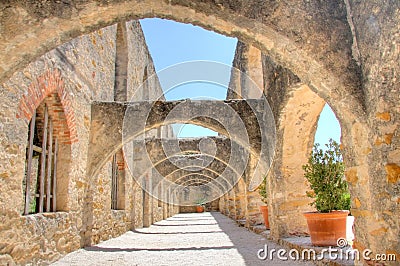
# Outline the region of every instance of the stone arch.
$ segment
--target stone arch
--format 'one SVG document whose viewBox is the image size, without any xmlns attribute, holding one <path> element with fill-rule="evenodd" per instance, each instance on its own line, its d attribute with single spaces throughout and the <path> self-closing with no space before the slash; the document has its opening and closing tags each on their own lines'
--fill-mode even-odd
<svg viewBox="0 0 400 266">
<path fill-rule="evenodd" d="M 206 160 L 209 164 L 214 158 L 228 166 L 232 151 L 240 153 L 240 157 L 244 157 L 248 155 L 245 149 L 241 150 L 239 149 L 240 145 L 233 140 L 223 137 L 209 137 L 205 138 L 196 138 L 174 139 L 150 139 L 146 140 L 146 149 L 136 149 L 139 158 L 144 156 L 148 156 L 152 164 L 147 166 L 156 167 L 160 164 L 168 160 L 177 165 L 181 164 L 179 161 L 185 162 L 194 159 Z M 133 142 L 136 143 L 140 146 L 140 142 Z M 147 168 L 142 171 L 147 171 Z M 206 143 L 205 140 L 209 140 Z"/>
<path fill-rule="evenodd" d="M 352 67 L 350 51 L 351 35 L 343 14 L 345 7 L 341 4 L 338 9 L 341 13 L 333 12 L 331 16 L 328 11 L 335 10 L 337 3 L 327 4 L 327 6 L 301 6 L 297 4 L 291 9 L 284 4 L 276 6 L 274 10 L 278 10 L 288 14 L 298 11 L 296 18 L 308 18 L 307 8 L 311 11 L 321 8 L 324 12 L 317 12 L 319 17 L 312 17 L 311 22 L 298 21 L 299 27 L 307 23 L 314 29 L 324 38 L 333 32 L 341 38 L 325 38 L 326 42 L 313 38 L 308 39 L 306 33 L 283 27 L 277 28 L 268 25 L 268 20 L 273 18 L 272 13 L 261 20 L 248 14 L 240 15 L 238 10 L 227 6 L 208 3 L 199 3 L 195 1 L 189 6 L 178 1 L 173 4 L 155 2 L 149 0 L 138 3 L 134 2 L 118 3 L 110 2 L 99 9 L 95 2 L 81 6 L 80 12 L 75 12 L 73 6 L 64 6 L 65 12 L 55 13 L 51 11 L 34 13 L 35 7 L 27 5 L 18 7 L 10 5 L 5 12 L 14 15 L 25 16 L 19 21 L 15 21 L 14 25 L 15 32 L 20 33 L 13 36 L 5 36 L 2 47 L 11 47 L 9 52 L 1 55 L 2 69 L 0 80 L 3 81 L 16 71 L 38 56 L 73 38 L 119 21 L 136 18 L 153 17 L 169 18 L 177 21 L 194 24 L 230 36 L 236 36 L 247 43 L 253 43 L 264 53 L 269 55 L 277 62 L 290 69 L 304 82 L 326 100 L 346 127 L 359 138 L 369 134 L 364 127 L 364 110 L 361 92 L 356 90 L 359 80 L 351 76 L 357 75 L 357 70 Z M 348 40 L 348 45 L 335 50 L 332 42 L 340 39 Z M 29 20 L 34 20 L 38 23 L 26 28 L 23 23 L 24 19 Z M 57 14 L 62 14 L 69 18 L 69 23 L 59 27 L 65 21 Z M 330 58 L 331 62 L 343 62 L 331 66 L 322 58 Z M 363 162 L 367 162 L 365 155 L 361 156 L 362 151 L 356 151 Z M 324 32 L 317 24 L 330 25 Z M 349 140 L 349 147 L 354 147 L 356 140 Z M 289 20 L 291 16 L 283 16 L 282 21 Z M 10 21 L 5 20 L 4 25 L 10 25 Z M 344 155 L 349 161 L 351 156 Z M 28 37 L 21 41 L 23 35 Z M 50 23 L 39 23 L 45 20 Z M 325 53 L 330 56 L 321 56 Z M 339 30 L 330 32 L 335 28 Z M 352 129 L 353 124 L 358 125 Z M 363 143 L 367 148 L 369 144 Z M 346 61 L 341 60 L 342 56 Z"/>
<path fill-rule="evenodd" d="M 172 4 L 151 0 L 146 1 L 117 3 L 111 2 L 99 8 L 95 1 L 83 4 L 77 12 L 72 5 L 66 5 L 65 9 L 55 13 L 51 9 L 35 13 L 35 6 L 11 5 L 3 11 L 10 19 L 3 19 L 5 28 L 12 27 L 16 36 L 7 36 L 7 30 L 2 34 L 3 40 L 0 48 L 9 53 L 3 53 L 0 58 L 2 71 L 0 81 L 4 81 L 16 71 L 38 56 L 62 43 L 80 35 L 121 20 L 145 17 L 167 17 L 181 22 L 192 23 L 232 36 L 237 36 L 247 42 L 256 44 L 264 53 L 268 54 L 277 62 L 291 69 L 305 83 L 327 101 L 341 121 L 342 128 L 350 134 L 343 139 L 345 150 L 345 159 L 348 164 L 348 175 L 355 180 L 369 181 L 368 166 L 367 156 L 371 149 L 367 139 L 371 136 L 366 124 L 363 102 L 363 93 L 357 90 L 357 79 L 352 80 L 352 75 L 357 75 L 357 69 L 352 69 L 350 47 L 351 43 L 349 29 L 342 14 L 343 4 L 335 1 L 327 3 L 323 11 L 312 14 L 316 9 L 315 5 L 322 5 L 322 2 L 309 3 L 310 13 L 304 12 L 304 8 L 295 9 L 302 4 L 296 3 L 292 9 L 286 8 L 285 3 L 271 8 L 271 14 L 262 18 L 246 13 L 242 16 L 238 14 L 242 8 L 233 9 L 221 4 L 214 4 L 202 1 L 193 1 L 189 4 L 184 4 L 188 1 L 176 1 Z M 275 19 L 274 10 L 278 10 L 284 15 L 281 20 L 290 24 L 290 17 L 296 17 L 300 28 L 313 29 L 320 23 L 322 28 L 327 25 L 326 30 L 316 29 L 321 39 L 308 39 L 306 34 L 288 27 L 287 29 L 280 24 L 269 23 L 269 19 Z M 369 202 L 369 192 L 359 196 L 359 200 Z M 335 50 L 332 42 L 342 43 L 346 45 Z M 311 27 L 304 27 L 305 18 L 311 18 Z M 14 23 L 10 21 L 17 15 L 22 18 Z M 30 27 L 26 27 L 24 21 L 34 21 Z M 335 27 L 339 30 L 332 32 L 335 37 L 327 37 Z M 337 12 L 335 10 L 336 5 L 341 5 Z M 65 18 L 69 18 L 69 23 L 65 23 Z M 366 208 L 370 210 L 370 205 L 366 203 Z M 335 38 L 338 33 L 342 38 Z M 329 15 L 330 8 L 334 11 Z M 363 190 L 358 186 L 357 191 Z M 339 34 L 342 30 L 344 36 Z"/>
<path fill-rule="evenodd" d="M 182 169 L 187 169 L 191 168 L 202 167 L 201 165 L 190 164 L 190 163 L 186 164 L 186 159 L 185 161 L 185 165 L 177 166 L 172 163 L 171 162 L 171 167 L 166 168 L 165 165 L 161 165 L 161 164 L 166 163 L 170 163 L 171 160 L 175 158 L 186 158 L 182 156 L 173 156 L 166 158 L 156 163 L 153 167 L 157 169 L 160 164 L 161 168 L 165 171 L 162 171 L 162 175 L 166 174 L 168 172 L 168 176 Z M 224 170 L 229 167 L 229 174 L 233 174 L 239 177 L 242 175 L 231 165 L 222 158 L 222 159 L 218 157 L 214 157 L 211 155 L 203 154 L 203 158 L 204 157 L 210 158 L 216 161 L 217 165 L 216 164 L 212 164 L 213 162 L 209 165 L 206 166 L 206 169 L 213 169 L 216 174 L 222 174 L 222 173 L 218 171 L 221 169 L 215 168 L 212 166 L 222 166 L 224 167 L 223 171 Z"/>
<path fill-rule="evenodd" d="M 185 188 L 183 189 L 177 187 L 173 189 L 171 189 L 171 193 L 176 193 L 174 194 L 178 195 L 185 192 L 184 191 L 186 187 L 187 188 L 190 188 L 195 186 L 191 186 L 197 181 L 191 180 L 186 180 L 180 185 Z M 190 198 L 186 199 L 184 197 L 182 201 L 179 201 L 179 198 L 178 199 L 179 203 L 177 204 L 182 205 L 186 205 L 190 206 L 194 204 L 195 199 L 192 198 L 192 201 Z M 211 187 L 212 191 L 214 191 L 218 190 L 218 186 L 215 184 L 211 183 Z M 180 197 L 181 200 L 183 198 L 181 197 Z M 204 192 L 203 190 L 202 192 Z"/>
<path fill-rule="evenodd" d="M 187 169 L 192 169 L 192 166 L 186 166 L 172 171 L 165 175 L 165 177 L 170 179 L 173 182 L 178 179 L 182 176 L 203 172 L 204 175 L 211 177 L 214 179 L 220 175 L 221 173 L 219 172 L 215 169 L 211 167 L 206 167 L 199 171 L 191 171 Z M 227 180 L 224 177 L 223 180 L 226 183 L 224 184 L 228 184 Z"/>
<path fill-rule="evenodd" d="M 328 103 L 304 84 L 300 84 L 292 87 L 290 96 L 284 104 L 278 126 L 278 132 L 282 136 L 277 144 L 277 154 L 273 173 L 266 179 L 269 184 L 269 192 L 270 198 L 269 202 L 271 221 L 271 234 L 275 239 L 289 235 L 300 235 L 308 233 L 306 222 L 302 214 L 303 212 L 314 210 L 308 205 L 311 201 L 306 195 L 306 191 L 309 190 L 309 185 L 303 174 L 302 165 L 306 163 L 313 146 L 315 134 L 319 117 L 324 105 Z M 359 122 L 353 122 L 353 128 L 349 128 L 348 120 L 337 116 L 341 126 L 342 134 L 341 141 L 343 146 L 344 160 L 347 170 L 346 177 L 349 182 L 349 186 L 352 197 L 358 196 L 361 190 L 357 191 L 356 187 L 360 185 L 353 181 L 358 180 L 354 176 L 361 177 L 363 172 L 357 164 L 364 161 L 363 155 L 359 153 L 359 147 L 352 145 L 353 142 L 366 134 L 366 128 Z M 365 137 L 360 146 L 365 148 L 367 146 Z M 368 182 L 367 175 L 363 175 L 364 179 L 362 182 Z M 358 156 L 356 161 L 352 158 L 355 152 Z M 365 193 L 369 194 L 369 189 L 365 187 Z M 348 147 L 354 147 L 353 151 L 349 151 Z M 368 202 L 370 199 L 363 198 Z M 332 108 L 336 114 L 338 113 Z"/>
<path fill-rule="evenodd" d="M 185 186 L 200 185 L 204 184 L 213 178 L 208 177 L 204 175 L 204 176 L 199 177 L 199 179 L 198 180 L 190 179 L 185 180 L 181 182 L 180 181 L 180 185 Z M 220 189 L 220 188 L 217 183 L 212 185 L 218 189 Z M 182 177 L 182 179 L 184 178 L 186 177 Z M 190 176 L 185 176 L 188 177 Z M 221 191 L 223 191 L 222 189 Z"/>
<path fill-rule="evenodd" d="M 203 181 L 205 182 L 209 182 L 213 180 L 214 180 L 214 178 L 209 176 L 202 173 L 192 173 L 194 174 L 189 174 L 181 176 L 181 177 L 174 181 L 178 184 L 182 184 L 181 180 L 187 179 L 192 176 L 194 177 L 192 178 L 198 178 Z M 224 186 L 218 181 L 217 180 L 217 184 L 221 190 L 222 191 L 224 191 Z"/>
<path fill-rule="evenodd" d="M 75 121 L 75 116 L 72 107 L 72 103 L 69 95 L 65 90 L 64 82 L 60 70 L 57 69 L 53 70 L 48 70 L 43 74 L 37 77 L 37 79 L 29 85 L 27 94 L 23 95 L 18 105 L 17 118 L 24 119 L 29 122 L 36 109 L 46 97 L 51 97 L 49 111 L 51 115 L 55 118 L 55 127 L 58 131 L 60 142 L 71 143 L 78 141 L 77 131 Z M 65 115 L 60 115 L 62 113 Z"/>
<path fill-rule="evenodd" d="M 273 127 L 268 127 L 268 122 L 272 115 L 270 112 L 262 112 L 268 107 L 265 100 L 251 99 L 249 100 L 213 101 L 189 101 L 191 100 L 164 102 L 160 101 L 152 102 L 144 102 L 128 104 L 116 103 L 96 103 L 92 105 L 92 111 L 93 117 L 91 125 L 89 164 L 88 172 L 89 176 L 94 176 L 99 167 L 105 163 L 105 159 L 125 144 L 139 136 L 145 132 L 166 124 L 187 123 L 203 126 L 224 135 L 228 134 L 221 123 L 216 120 L 207 118 L 207 113 L 188 122 L 183 118 L 176 117 L 166 122 L 164 120 L 168 113 L 177 106 L 184 106 L 186 112 L 191 112 L 196 113 L 201 109 L 205 109 L 210 113 L 219 111 L 219 115 L 226 125 L 233 125 L 236 131 L 231 130 L 229 138 L 235 139 L 236 147 L 242 151 L 248 152 L 250 157 L 256 164 L 253 170 L 254 175 L 247 175 L 253 177 L 256 183 L 264 169 L 268 169 L 268 164 L 272 158 L 267 158 L 269 153 L 274 153 L 273 148 L 274 145 L 265 141 L 269 136 L 275 132 Z M 229 114 L 236 112 L 235 122 L 232 122 L 232 118 L 220 110 L 229 110 Z M 140 123 L 143 119 L 147 119 L 146 125 L 142 127 Z M 136 121 L 135 123 L 126 125 L 123 121 Z M 244 130 L 247 135 L 239 134 Z M 145 143 L 140 142 L 143 147 Z M 113 116 L 113 120 L 108 118 Z M 258 158 L 264 158 L 259 161 Z"/>
<path fill-rule="evenodd" d="M 185 181 L 181 184 L 181 185 L 185 187 L 191 187 L 198 184 L 196 180 L 187 180 Z M 214 184 L 212 184 L 213 188 L 213 190 L 219 189 L 218 188 L 218 186 Z"/>
<path fill-rule="evenodd" d="M 217 197 L 221 194 L 221 195 L 228 191 L 232 190 L 236 184 L 241 178 L 238 174 L 234 172 L 229 164 L 226 164 L 222 162 L 217 162 L 227 168 L 221 173 L 219 169 L 215 169 L 214 164 L 210 165 L 199 171 L 188 171 L 187 169 L 193 168 L 193 165 L 188 165 L 184 167 L 175 167 L 172 169 L 166 170 L 165 172 L 161 173 L 162 179 L 158 177 L 155 178 L 157 186 L 164 184 L 164 186 L 169 187 L 182 188 L 181 184 L 175 182 L 184 176 L 188 176 L 201 174 L 206 175 L 211 178 L 211 181 L 204 185 L 212 185 L 213 187 L 218 186 L 221 190 L 216 190 L 213 195 Z M 238 176 L 236 178 L 232 178 L 233 174 Z M 164 177 L 167 181 L 162 180 Z"/>
<path fill-rule="evenodd" d="M 285 216 L 281 226 L 286 226 L 285 231 L 289 234 L 306 234 L 307 231 L 305 221 L 302 216 L 302 212 L 311 210 L 309 205 L 310 200 L 306 195 L 308 186 L 303 174 L 301 166 L 307 162 L 308 155 L 312 147 L 319 115 L 326 102 L 318 96 L 306 86 L 300 86 L 293 90 L 292 96 L 285 105 L 278 128 L 282 134 L 281 143 L 277 144 L 281 146 L 280 159 L 281 163 L 280 170 L 281 175 L 270 176 L 268 182 L 270 182 L 270 190 L 272 210 L 271 213 L 273 217 L 280 217 Z M 281 176 L 281 180 L 274 179 Z M 271 226 L 271 231 L 274 223 L 273 220 Z"/>
<path fill-rule="evenodd" d="M 17 15 L 25 17 L 19 21 L 13 21 L 14 32 L 21 33 L 14 36 L 5 36 L 3 45 L 10 48 L 8 53 L 4 53 L 0 58 L 4 70 L 1 74 L 0 81 L 4 81 L 8 77 L 38 56 L 71 39 L 103 27 L 111 25 L 118 21 L 133 19 L 155 17 L 172 19 L 184 23 L 191 23 L 225 35 L 237 37 L 245 42 L 255 44 L 262 52 L 271 56 L 276 62 L 290 69 L 304 82 L 325 99 L 330 98 L 335 99 L 331 106 L 335 108 L 353 106 L 351 111 L 349 107 L 342 111 L 352 116 L 352 120 L 357 119 L 355 113 L 362 114 L 364 108 L 359 96 L 359 80 L 354 62 L 351 57 L 351 31 L 347 23 L 346 12 L 346 7 L 343 3 L 313 4 L 303 4 L 289 5 L 285 3 L 276 4 L 262 19 L 253 15 L 248 5 L 239 1 L 238 5 L 244 8 L 236 8 L 230 5 L 207 3 L 194 1 L 189 5 L 184 1 L 176 1 L 172 3 L 147 0 L 138 2 L 134 1 L 126 2 L 110 1 L 99 8 L 99 4 L 95 2 L 80 5 L 77 13 L 76 6 L 64 5 L 53 9 L 56 10 L 63 9 L 56 13 L 51 9 L 35 13 L 36 6 L 27 4 L 21 7 L 11 6 L 6 10 L 9 14 Z M 279 11 L 284 14 L 296 13 L 296 23 L 292 22 L 293 16 L 281 15 L 280 26 L 273 27 L 274 13 Z M 25 28 L 25 20 L 34 20 L 38 23 Z M 315 36 L 304 30 L 311 28 L 316 32 Z M 306 20 L 314 11 L 319 16 L 311 16 L 312 20 Z M 58 14 L 68 17 L 68 24 Z M 7 26 L 9 21 L 4 21 Z"/>
<path fill-rule="evenodd" d="M 57 200 L 54 210 L 59 211 L 68 211 L 70 198 L 68 189 L 70 181 L 71 144 L 78 141 L 77 131 L 75 121 L 75 116 L 72 107 L 72 102 L 69 95 L 66 91 L 63 77 L 59 69 L 49 70 L 39 76 L 29 85 L 27 93 L 21 97 L 18 106 L 16 118 L 30 122 L 34 115 L 37 129 L 43 132 L 43 126 L 45 107 L 46 106 L 48 111 L 49 121 L 51 118 L 52 126 L 53 144 L 55 145 L 55 139 L 57 139 L 57 153 L 56 188 L 56 196 Z"/>
<path fill-rule="evenodd" d="M 198 166 L 188 163 L 187 165 L 178 167 L 171 164 L 168 160 L 164 160 L 169 166 L 163 165 L 159 165 L 162 167 L 158 167 L 158 165 L 154 166 L 160 173 L 164 178 L 173 183 L 183 175 L 207 172 L 209 176 L 212 175 L 213 177 L 213 182 L 224 182 L 224 191 L 228 191 L 232 189 L 241 178 L 242 175 L 235 170 L 233 166 L 217 158 L 210 157 L 214 160 L 211 164 L 197 171 L 190 171 L 194 169 L 192 168 L 197 168 Z"/>
<path fill-rule="evenodd" d="M 219 185 L 222 189 L 220 190 L 226 192 L 227 190 L 228 184 L 228 180 L 227 182 L 226 178 L 222 177 L 222 182 L 219 182 L 221 181 L 215 179 L 215 176 L 211 176 L 211 174 L 217 175 L 218 177 L 218 172 L 214 171 L 213 169 L 207 168 L 200 173 L 196 172 L 189 173 L 185 172 L 181 174 L 180 173 L 180 172 L 186 170 L 184 169 L 180 169 L 166 176 L 166 178 L 170 178 L 170 175 L 177 174 L 178 174 L 179 177 L 173 182 L 179 181 L 179 180 L 188 176 L 197 175 L 204 176 L 210 179 L 209 180 L 209 181 L 213 181 Z M 203 171 L 206 170 L 207 172 Z M 211 173 L 206 173 L 209 172 Z M 224 184 L 221 183 L 223 182 Z"/>
</svg>

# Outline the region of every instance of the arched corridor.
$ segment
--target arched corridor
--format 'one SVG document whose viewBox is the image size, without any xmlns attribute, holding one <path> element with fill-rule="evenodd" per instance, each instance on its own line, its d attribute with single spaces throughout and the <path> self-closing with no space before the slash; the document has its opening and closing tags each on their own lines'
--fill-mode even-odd
<svg viewBox="0 0 400 266">
<path fill-rule="evenodd" d="M 185 0 L 164 1 L 154 0 L 90 0 L 82 1 L 2 1 L 0 7 L 0 264 L 17 265 L 51 263 L 78 249 L 85 256 L 103 248 L 100 243 L 121 236 L 144 237 L 165 227 L 170 238 L 180 226 L 179 238 L 189 236 L 178 219 L 215 219 L 220 225 L 210 225 L 217 235 L 225 235 L 221 245 L 227 247 L 237 240 L 234 248 L 215 248 L 219 252 L 232 251 L 232 257 L 246 264 L 248 250 L 259 241 L 245 243 L 229 234 L 234 230 L 222 226 L 233 222 L 215 213 L 193 214 L 196 203 L 219 212 L 247 228 L 254 230 L 263 223 L 259 207 L 266 201 L 269 209 L 270 237 L 276 244 L 292 237 L 303 237 L 309 234 L 303 212 L 314 210 L 307 195 L 309 186 L 302 169 L 312 148 L 318 119 L 325 103 L 331 107 L 341 127 L 341 147 L 351 199 L 351 213 L 355 218 L 355 248 L 378 254 L 391 254 L 400 258 L 400 157 L 399 118 L 400 2 L 340 0 L 331 1 Z M 219 87 L 222 70 L 215 62 L 197 61 L 193 64 L 180 64 L 157 73 L 139 21 L 145 18 L 161 18 L 194 25 L 238 39 L 232 66 L 223 66 L 229 70 L 229 88 L 224 100 L 187 100 L 167 101 L 159 77 L 167 72 L 171 88 L 193 81 L 207 81 Z M 177 139 L 172 124 L 196 124 L 212 130 L 219 136 L 211 138 Z M 144 250 L 134 245 L 127 256 L 129 260 Z M 264 200 L 259 193 L 263 179 L 267 196 Z M 162 253 L 159 247 L 148 246 Z M 203 246 L 220 245 L 213 242 Z M 180 248 L 174 244 L 169 249 Z M 193 251 L 206 252 L 200 248 Z"/>
</svg>

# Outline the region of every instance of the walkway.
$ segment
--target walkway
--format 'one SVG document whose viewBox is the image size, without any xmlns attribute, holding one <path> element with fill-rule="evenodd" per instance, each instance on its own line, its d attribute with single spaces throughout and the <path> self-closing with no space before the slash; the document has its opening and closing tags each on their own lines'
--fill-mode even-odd
<svg viewBox="0 0 400 266">
<path fill-rule="evenodd" d="M 95 246 L 81 249 L 70 254 L 52 265 L 82 265 L 86 266 L 95 265 L 143 265 L 147 266 L 154 265 L 160 266 L 165 265 L 259 265 L 314 265 L 308 262 L 280 261 L 276 258 L 272 261 L 258 259 L 256 252 L 267 244 L 269 250 L 273 248 L 280 249 L 281 247 L 242 227 L 238 227 L 235 222 L 219 213 L 213 212 L 211 213 L 200 213 L 180 214 L 154 224 L 150 227 L 128 232 L 119 237 L 101 243 Z"/>
</svg>

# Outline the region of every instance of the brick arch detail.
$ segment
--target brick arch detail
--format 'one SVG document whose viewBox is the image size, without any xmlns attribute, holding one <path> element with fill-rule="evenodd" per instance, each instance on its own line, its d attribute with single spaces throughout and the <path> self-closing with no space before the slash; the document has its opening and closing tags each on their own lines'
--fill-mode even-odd
<svg viewBox="0 0 400 266">
<path fill-rule="evenodd" d="M 27 94 L 23 95 L 19 103 L 16 117 L 30 121 L 34 112 L 45 99 L 52 94 L 57 94 L 61 105 L 55 103 L 51 111 L 55 113 L 63 112 L 64 116 L 57 115 L 59 120 L 58 123 L 66 125 L 64 132 L 59 132 L 62 136 L 60 141 L 64 143 L 73 143 L 78 141 L 77 131 L 74 111 L 72 107 L 72 102 L 66 90 L 63 78 L 59 69 L 47 70 L 29 85 L 27 92 Z"/>
</svg>

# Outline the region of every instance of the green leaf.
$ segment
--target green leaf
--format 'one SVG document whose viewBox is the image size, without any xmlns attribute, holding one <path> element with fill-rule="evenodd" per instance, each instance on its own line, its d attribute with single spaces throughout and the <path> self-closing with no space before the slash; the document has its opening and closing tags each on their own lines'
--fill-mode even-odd
<svg viewBox="0 0 400 266">
<path fill-rule="evenodd" d="M 309 181 L 310 187 L 315 193 L 307 192 L 308 197 L 314 198 L 314 201 L 310 204 L 316 207 L 319 212 L 328 212 L 334 210 L 350 210 L 350 195 L 348 189 L 347 183 L 344 179 L 344 169 L 345 169 L 339 144 L 330 138 L 325 151 L 319 148 L 319 143 L 315 144 L 311 153 L 308 159 L 308 163 L 302 166 L 305 178 Z"/>
</svg>

